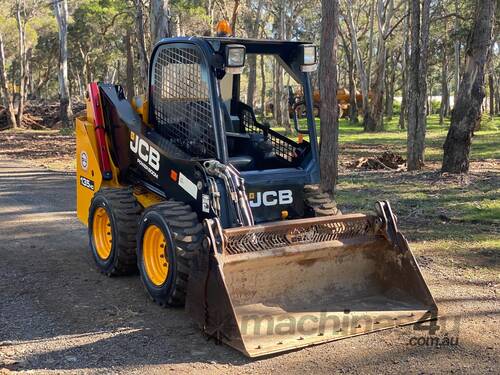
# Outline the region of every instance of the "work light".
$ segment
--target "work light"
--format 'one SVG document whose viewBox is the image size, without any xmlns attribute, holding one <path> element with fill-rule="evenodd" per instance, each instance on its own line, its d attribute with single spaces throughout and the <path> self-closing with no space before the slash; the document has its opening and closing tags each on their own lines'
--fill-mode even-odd
<svg viewBox="0 0 500 375">
<path fill-rule="evenodd" d="M 316 46 L 311 44 L 307 45 L 301 45 L 301 54 L 300 52 L 301 58 L 301 71 L 306 72 L 311 72 L 317 70 L 317 59 Z"/>
<path fill-rule="evenodd" d="M 234 74 L 241 74 L 243 70 L 245 63 L 246 50 L 245 46 L 241 45 L 231 44 L 226 46 L 226 72 Z"/>
</svg>

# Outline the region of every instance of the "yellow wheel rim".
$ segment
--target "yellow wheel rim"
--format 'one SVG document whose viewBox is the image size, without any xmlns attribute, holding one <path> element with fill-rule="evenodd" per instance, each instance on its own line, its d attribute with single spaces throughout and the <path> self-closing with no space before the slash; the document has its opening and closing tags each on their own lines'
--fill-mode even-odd
<svg viewBox="0 0 500 375">
<path fill-rule="evenodd" d="M 142 248 L 143 263 L 144 263 L 146 273 L 149 279 L 154 285 L 159 286 L 163 285 L 167 278 L 169 266 L 168 261 L 166 239 L 161 229 L 155 225 L 151 224 L 146 230 L 144 234 Z"/>
<path fill-rule="evenodd" d="M 103 260 L 107 260 L 111 254 L 112 244 L 112 230 L 110 220 L 107 211 L 102 207 L 98 207 L 94 213 L 93 222 L 92 233 L 95 246 L 98 256 Z"/>
</svg>

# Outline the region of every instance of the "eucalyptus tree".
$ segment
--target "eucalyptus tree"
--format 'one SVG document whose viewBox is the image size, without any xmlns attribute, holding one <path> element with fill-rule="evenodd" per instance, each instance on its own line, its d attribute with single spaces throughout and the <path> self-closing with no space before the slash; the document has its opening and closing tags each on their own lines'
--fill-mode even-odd
<svg viewBox="0 0 500 375">
<path fill-rule="evenodd" d="M 498 5 L 496 0 L 482 0 L 476 2 L 476 11 L 474 23 L 466 50 L 465 66 L 460 83 L 458 93 L 452 114 L 451 123 L 446 140 L 443 146 L 444 152 L 442 168 L 442 172 L 461 173 L 469 172 L 469 156 L 474 129 L 481 118 L 481 107 L 485 94 L 484 81 L 486 68 L 493 42 L 493 26 L 495 22 L 495 11 Z"/>
<path fill-rule="evenodd" d="M 68 44 L 67 40 L 68 36 L 68 4 L 67 0 L 56 0 L 54 3 L 54 12 L 57 20 L 59 35 L 59 66 L 58 73 L 59 89 L 60 111 L 60 116 L 63 126 L 67 128 L 72 127 L 72 119 L 73 115 L 71 105 L 68 74 Z"/>
<path fill-rule="evenodd" d="M 410 7 L 410 19 L 411 23 L 410 42 L 410 57 L 408 78 L 409 90 L 407 121 L 408 125 L 407 132 L 407 166 L 408 170 L 418 170 L 422 168 L 424 164 L 425 140 L 427 121 L 427 80 L 429 41 L 430 17 L 430 6 L 431 0 L 411 0 Z"/>
<path fill-rule="evenodd" d="M 319 76 L 321 99 L 321 127 L 320 162 L 321 178 L 320 187 L 326 193 L 333 195 L 335 191 L 338 175 L 338 148 L 339 130 L 337 96 L 337 58 L 338 36 L 339 5 L 337 0 L 322 0 L 322 17 Z"/>
</svg>

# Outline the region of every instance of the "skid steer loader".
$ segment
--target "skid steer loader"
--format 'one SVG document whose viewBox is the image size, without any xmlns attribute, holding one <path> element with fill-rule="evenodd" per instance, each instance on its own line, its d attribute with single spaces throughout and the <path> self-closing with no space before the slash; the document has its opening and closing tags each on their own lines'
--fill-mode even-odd
<svg viewBox="0 0 500 375">
<path fill-rule="evenodd" d="M 152 51 L 147 97 L 128 102 L 120 85 L 93 83 L 89 85 L 86 116 L 76 119 L 77 155 L 77 216 L 88 228 L 90 248 L 100 272 L 111 276 L 139 271 L 143 284 L 153 300 L 161 306 L 184 306 L 204 332 L 252 357 L 260 356 L 435 318 L 437 308 L 405 239 L 400 232 L 388 202 L 377 202 L 375 214 L 340 214 L 331 200 L 316 187 L 319 181 L 318 150 L 310 77 L 317 65 L 315 46 L 303 42 L 242 39 L 223 37 L 164 38 Z M 240 97 L 241 77 L 248 54 L 272 56 L 302 88 L 306 104 L 307 128 L 294 121 L 301 140 L 297 142 L 270 128 L 269 124 L 258 120 L 251 105 L 245 104 Z"/>
</svg>

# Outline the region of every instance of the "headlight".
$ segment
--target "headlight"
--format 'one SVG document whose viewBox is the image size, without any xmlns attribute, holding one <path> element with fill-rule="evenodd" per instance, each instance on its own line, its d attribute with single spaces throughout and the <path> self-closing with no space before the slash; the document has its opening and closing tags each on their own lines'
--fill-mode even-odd
<svg viewBox="0 0 500 375">
<path fill-rule="evenodd" d="M 239 45 L 226 45 L 226 71 L 233 74 L 240 74 L 243 70 L 245 64 L 246 50 L 245 46 Z"/>
<path fill-rule="evenodd" d="M 317 69 L 317 57 L 316 46 L 314 45 L 302 45 L 301 48 L 301 59 L 298 61 L 301 61 L 301 70 L 305 72 L 309 72 L 314 71 Z"/>
</svg>

